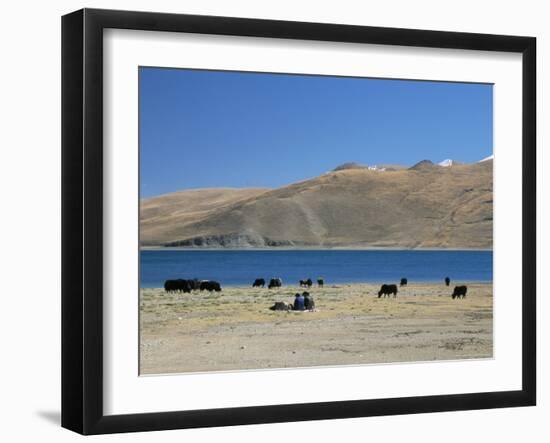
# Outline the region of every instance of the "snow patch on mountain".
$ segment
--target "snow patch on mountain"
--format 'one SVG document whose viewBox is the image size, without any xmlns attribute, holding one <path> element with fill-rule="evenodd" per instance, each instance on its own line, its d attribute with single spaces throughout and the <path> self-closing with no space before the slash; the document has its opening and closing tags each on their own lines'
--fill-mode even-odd
<svg viewBox="0 0 550 443">
<path fill-rule="evenodd" d="M 494 154 L 487 157 L 480 160 L 479 159 L 479 163 L 487 161 L 492 160 L 494 159 L 494 155 Z"/>
<path fill-rule="evenodd" d="M 454 163 L 455 162 L 451 159 L 446 159 L 438 163 L 439 166 L 444 167 L 449 167 L 453 165 Z"/>
</svg>

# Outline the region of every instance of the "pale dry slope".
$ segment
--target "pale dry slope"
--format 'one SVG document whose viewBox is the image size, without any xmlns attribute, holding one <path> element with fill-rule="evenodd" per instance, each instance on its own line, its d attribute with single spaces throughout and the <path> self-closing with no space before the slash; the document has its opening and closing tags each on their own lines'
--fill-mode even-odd
<svg viewBox="0 0 550 443">
<path fill-rule="evenodd" d="M 221 196 L 220 190 L 205 190 L 194 200 L 184 192 L 142 201 L 142 245 L 236 247 L 299 246 L 349 247 L 442 248 L 492 248 L 493 186 L 492 161 L 444 168 L 422 162 L 414 168 L 384 172 L 361 169 L 347 169 L 330 173 L 274 190 L 235 190 L 226 196 Z"/>
<path fill-rule="evenodd" d="M 140 232 L 142 244 L 158 244 L 160 239 L 168 239 L 177 234 L 178 230 L 187 225 L 207 217 L 214 211 L 223 209 L 240 201 L 258 196 L 269 190 L 265 188 L 209 188 L 207 189 L 195 189 L 171 193 L 156 197 L 141 200 L 140 209 Z"/>
</svg>

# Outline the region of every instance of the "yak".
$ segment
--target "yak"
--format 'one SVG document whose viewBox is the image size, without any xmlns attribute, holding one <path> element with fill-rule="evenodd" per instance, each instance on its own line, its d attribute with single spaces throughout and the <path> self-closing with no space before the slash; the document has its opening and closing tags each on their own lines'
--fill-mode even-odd
<svg viewBox="0 0 550 443">
<path fill-rule="evenodd" d="M 197 279 L 195 278 L 191 280 L 188 280 L 189 285 L 191 290 L 199 290 L 200 288 L 200 284 L 201 282 Z"/>
<path fill-rule="evenodd" d="M 183 279 L 180 279 L 176 280 L 178 284 L 178 289 L 180 292 L 189 293 L 191 292 L 191 286 L 188 280 Z"/>
<path fill-rule="evenodd" d="M 253 287 L 262 287 L 262 289 L 265 285 L 265 279 L 261 278 L 256 278 L 252 286 Z"/>
<path fill-rule="evenodd" d="M 317 281 L 319 287 L 323 287 L 324 285 L 324 279 L 322 278 L 318 278 Z"/>
<path fill-rule="evenodd" d="M 407 278 L 401 278 L 400 282 L 400 286 L 406 286 L 408 282 Z"/>
<path fill-rule="evenodd" d="M 166 292 L 173 292 L 177 291 L 178 284 L 176 280 L 166 280 L 164 284 L 164 288 Z"/>
<path fill-rule="evenodd" d="M 390 294 L 393 294 L 394 298 L 396 297 L 398 292 L 397 287 L 397 285 L 393 284 L 383 284 L 381 287 L 380 291 L 378 293 L 378 298 L 379 298 L 383 295 L 385 296 L 383 297 L 390 296 Z"/>
<path fill-rule="evenodd" d="M 183 292 L 187 293 L 191 292 L 191 288 L 188 280 L 180 279 L 176 279 L 178 280 L 166 280 L 164 286 L 165 291 L 168 292 Z"/>
<path fill-rule="evenodd" d="M 201 281 L 200 286 L 200 291 L 206 290 L 210 292 L 214 291 L 218 292 L 221 291 L 221 287 L 219 282 L 213 281 L 203 280 L 205 281 Z"/>
<path fill-rule="evenodd" d="M 467 290 L 467 286 L 455 286 L 454 290 L 452 294 L 452 299 L 459 298 L 465 298 L 466 296 Z"/>
<path fill-rule="evenodd" d="M 449 277 L 447 277 L 446 276 L 445 281 L 446 286 L 449 286 L 450 285 L 450 281 L 451 281 Z"/>
<path fill-rule="evenodd" d="M 276 287 L 281 287 L 282 285 L 282 279 L 280 278 L 271 278 L 269 283 L 268 288 L 269 289 Z"/>
</svg>

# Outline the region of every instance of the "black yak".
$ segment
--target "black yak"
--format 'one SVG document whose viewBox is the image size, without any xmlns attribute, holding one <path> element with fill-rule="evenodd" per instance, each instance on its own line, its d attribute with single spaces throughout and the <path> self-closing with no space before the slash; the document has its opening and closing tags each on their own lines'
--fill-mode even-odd
<svg viewBox="0 0 550 443">
<path fill-rule="evenodd" d="M 452 299 L 459 298 L 465 298 L 466 296 L 467 290 L 467 286 L 455 286 L 454 290 L 452 294 Z"/>
<path fill-rule="evenodd" d="M 191 291 L 191 286 L 188 280 L 182 279 L 178 279 L 177 281 L 176 279 L 177 285 L 177 289 L 179 292 L 190 293 Z"/>
<path fill-rule="evenodd" d="M 164 288 L 166 292 L 174 292 L 178 290 L 178 282 L 175 280 L 166 280 L 164 284 Z"/>
<path fill-rule="evenodd" d="M 378 298 L 379 298 L 383 295 L 385 296 L 383 297 L 390 296 L 390 294 L 393 294 L 394 298 L 397 296 L 397 285 L 393 284 L 383 284 L 381 287 L 380 291 L 378 293 Z"/>
<path fill-rule="evenodd" d="M 450 285 L 450 281 L 451 281 L 449 277 L 447 277 L 446 276 L 445 281 L 446 286 L 449 286 Z"/>
<path fill-rule="evenodd" d="M 282 285 L 282 280 L 279 278 L 272 278 L 269 283 L 268 288 L 269 289 L 276 287 L 281 287 Z"/>
<path fill-rule="evenodd" d="M 221 287 L 219 282 L 213 281 L 203 280 L 205 281 L 201 281 L 200 286 L 200 291 L 206 290 L 210 292 L 214 291 L 218 292 L 221 291 Z"/>
<path fill-rule="evenodd" d="M 406 286 L 408 282 L 407 278 L 401 278 L 400 282 L 400 286 Z"/>
<path fill-rule="evenodd" d="M 178 279 L 176 280 L 166 280 L 164 286 L 165 291 L 168 292 L 187 292 L 185 293 L 191 292 L 191 289 L 188 281 L 183 279 Z"/>
<path fill-rule="evenodd" d="M 319 278 L 318 280 L 317 278 L 317 282 L 319 287 L 323 287 L 324 285 L 324 280 L 323 278 Z"/>
<path fill-rule="evenodd" d="M 253 287 L 262 287 L 262 289 L 265 285 L 265 279 L 261 278 L 256 278 L 252 286 Z"/>
<path fill-rule="evenodd" d="M 200 288 L 200 282 L 199 280 L 195 278 L 196 279 L 188 280 L 189 285 L 191 290 L 199 290 Z"/>
</svg>

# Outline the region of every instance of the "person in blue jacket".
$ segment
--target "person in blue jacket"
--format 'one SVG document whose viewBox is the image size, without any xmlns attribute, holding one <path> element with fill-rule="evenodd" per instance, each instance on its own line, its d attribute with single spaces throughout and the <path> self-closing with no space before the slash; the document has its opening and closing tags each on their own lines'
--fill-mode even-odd
<svg viewBox="0 0 550 443">
<path fill-rule="evenodd" d="M 304 302 L 304 298 L 301 294 L 297 293 L 296 292 L 293 308 L 293 310 L 298 311 L 302 311 L 305 309 Z"/>
</svg>

